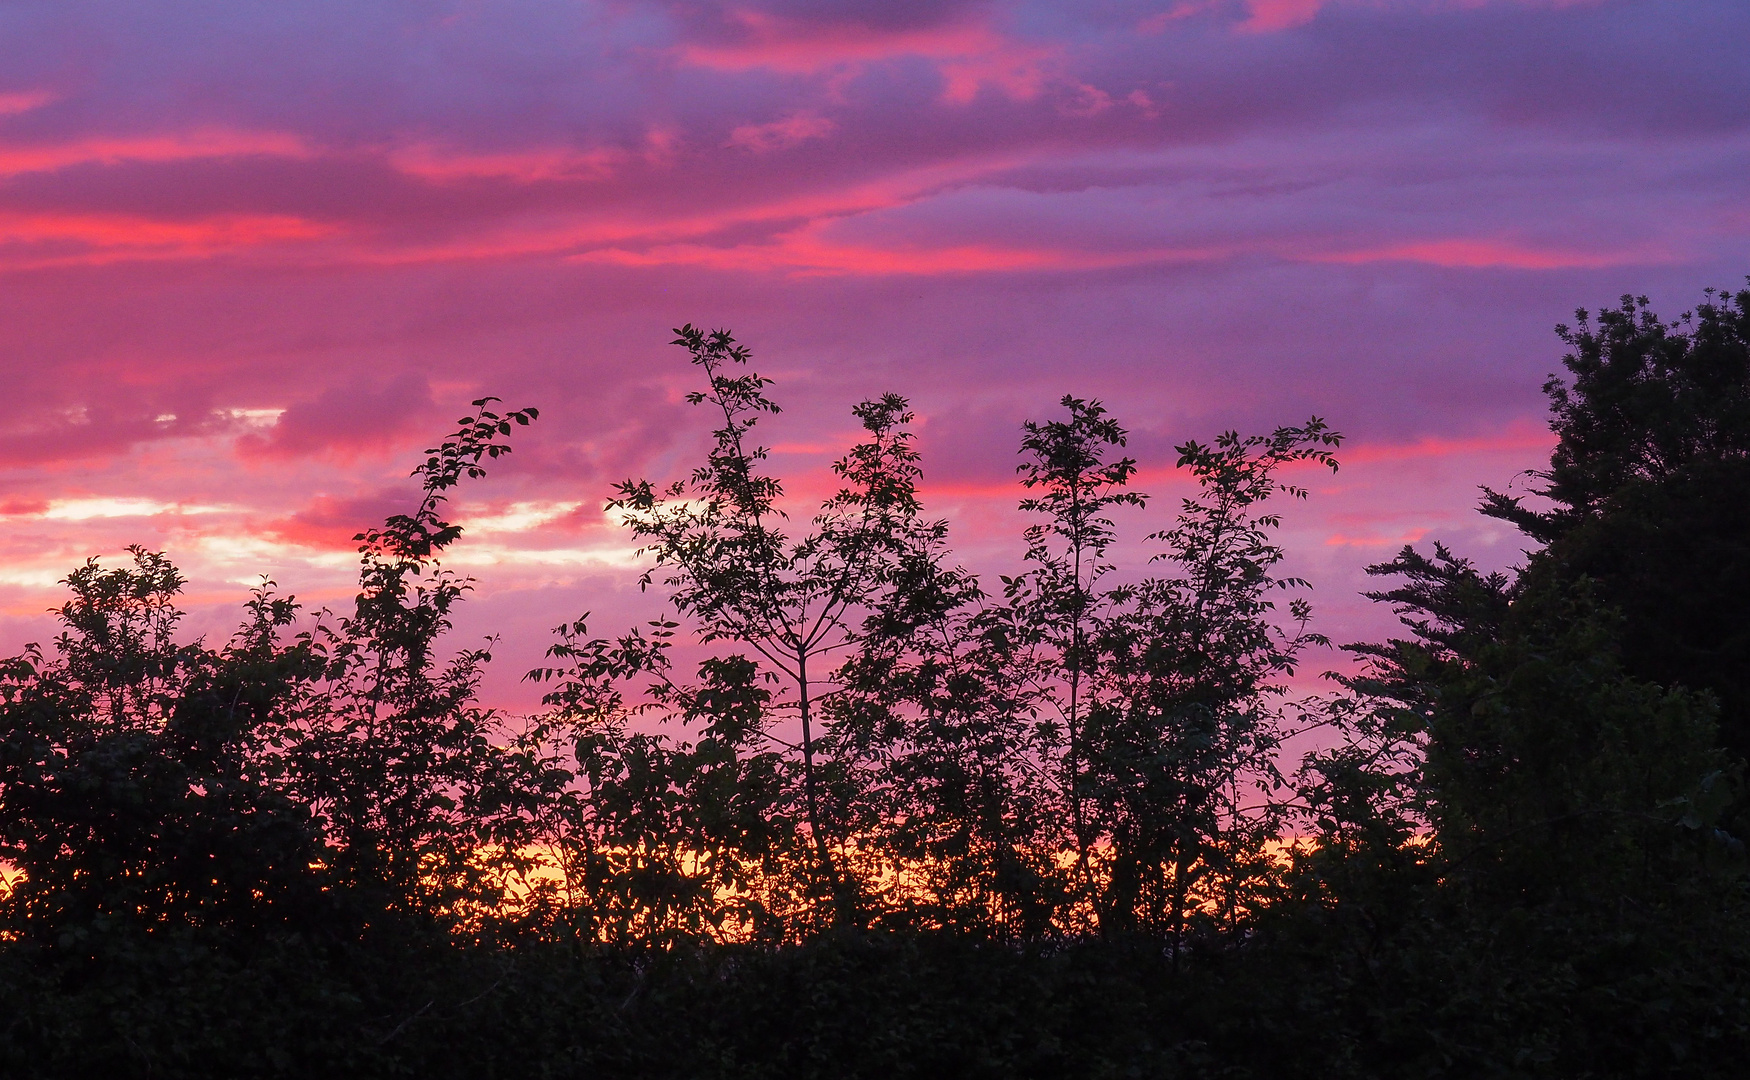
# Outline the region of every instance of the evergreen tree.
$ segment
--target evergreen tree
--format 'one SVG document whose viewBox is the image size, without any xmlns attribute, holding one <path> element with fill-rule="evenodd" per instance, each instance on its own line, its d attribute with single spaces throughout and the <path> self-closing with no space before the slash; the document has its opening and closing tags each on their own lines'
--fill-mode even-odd
<svg viewBox="0 0 1750 1080">
<path fill-rule="evenodd" d="M 1649 682 L 1711 692 L 1719 700 L 1721 743 L 1740 759 L 1750 756 L 1750 624 L 1742 615 L 1750 605 L 1750 290 L 1722 294 L 1709 289 L 1703 303 L 1672 322 L 1663 321 L 1643 298 L 1623 297 L 1619 308 L 1599 310 L 1595 320 L 1577 311 L 1578 327 L 1557 329 L 1570 351 L 1562 360 L 1569 376 L 1546 382 L 1558 443 L 1536 493 L 1553 504 L 1543 511 L 1527 507 L 1523 500 L 1487 490 L 1483 512 L 1513 522 L 1547 548 L 1536 561 L 1535 573 L 1594 580 L 1599 602 L 1621 611 L 1620 652 L 1626 671 Z"/>
</svg>

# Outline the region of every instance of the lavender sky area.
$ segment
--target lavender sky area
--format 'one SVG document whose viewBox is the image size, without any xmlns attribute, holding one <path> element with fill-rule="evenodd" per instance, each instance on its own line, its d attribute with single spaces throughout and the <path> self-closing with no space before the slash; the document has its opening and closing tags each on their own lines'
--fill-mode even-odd
<svg viewBox="0 0 1750 1080">
<path fill-rule="evenodd" d="M 1490 566 L 1514 562 L 1520 538 L 1473 513 L 1477 484 L 1506 485 L 1548 456 L 1541 382 L 1560 362 L 1553 324 L 1632 292 L 1672 315 L 1750 270 L 1750 6 L 1739 0 L 1090 0 L 1084 3 L 766 2 L 108 2 L 11 0 L 0 13 L 0 653 L 50 636 L 60 577 L 90 554 L 112 560 L 130 541 L 168 550 L 188 574 L 189 629 L 222 638 L 250 584 L 265 572 L 315 606 L 345 604 L 354 560 L 352 534 L 414 501 L 408 468 L 474 397 L 490 393 L 543 412 L 491 478 L 462 491 L 457 514 L 469 530 L 451 562 L 479 578 L 460 635 L 502 635 L 487 699 L 519 707 L 549 628 L 588 610 L 604 632 L 658 613 L 655 596 L 638 596 L 631 547 L 600 511 L 613 480 L 683 472 L 710 426 L 682 401 L 693 383 L 668 330 L 684 321 L 734 329 L 787 409 L 763 431 L 799 499 L 822 491 L 825 466 L 854 438 L 851 403 L 893 389 L 917 404 L 930 509 L 952 520 L 967 563 L 992 574 L 1015 566 L 1017 426 L 1068 393 L 1102 398 L 1127 426 L 1156 510 L 1127 524 L 1145 533 L 1186 489 L 1172 468 L 1175 442 L 1323 417 L 1349 436 L 1339 475 L 1320 477 L 1284 524 L 1293 570 L 1313 580 L 1321 630 L 1342 641 L 1383 633 L 1391 618 L 1358 598 L 1365 565 L 1437 537 Z"/>
</svg>

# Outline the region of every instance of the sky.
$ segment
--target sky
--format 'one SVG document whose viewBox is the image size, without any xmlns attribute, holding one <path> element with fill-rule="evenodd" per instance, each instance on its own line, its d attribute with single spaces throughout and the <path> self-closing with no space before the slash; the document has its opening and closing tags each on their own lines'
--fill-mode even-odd
<svg viewBox="0 0 1750 1080">
<path fill-rule="evenodd" d="M 711 427 L 683 398 L 696 384 L 669 330 L 685 322 L 734 330 L 786 411 L 761 429 L 801 505 L 856 434 L 851 404 L 893 390 L 915 403 L 928 509 L 950 520 L 966 563 L 992 575 L 1016 567 L 1015 450 L 1022 420 L 1053 417 L 1062 394 L 1101 398 L 1125 426 L 1155 508 L 1124 523 L 1133 536 L 1158 527 L 1187 488 L 1173 468 L 1176 443 L 1321 417 L 1347 435 L 1342 467 L 1285 517 L 1290 569 L 1312 580 L 1319 627 L 1340 641 L 1380 635 L 1391 617 L 1359 597 L 1366 565 L 1439 538 L 1488 567 L 1512 565 L 1524 540 L 1474 513 L 1478 484 L 1522 490 L 1551 447 L 1540 383 L 1561 364 L 1555 324 L 1632 292 L 1672 315 L 1750 272 L 1750 7 L 1741 0 L 1097 0 L 1073 4 L 891 0 L 703 2 L 270 0 L 8 0 L 0 10 L 0 654 L 49 637 L 67 570 L 135 543 L 167 551 L 187 573 L 188 630 L 221 641 L 263 573 L 312 606 L 344 609 L 356 562 L 352 534 L 417 501 L 408 470 L 476 396 L 542 410 L 490 477 L 460 491 L 455 517 L 468 531 L 448 562 L 478 579 L 458 634 L 500 637 L 488 700 L 520 708 L 549 628 L 586 612 L 606 632 L 659 614 L 658 597 L 638 595 L 633 547 L 600 510 L 615 480 L 683 475 Z"/>
</svg>

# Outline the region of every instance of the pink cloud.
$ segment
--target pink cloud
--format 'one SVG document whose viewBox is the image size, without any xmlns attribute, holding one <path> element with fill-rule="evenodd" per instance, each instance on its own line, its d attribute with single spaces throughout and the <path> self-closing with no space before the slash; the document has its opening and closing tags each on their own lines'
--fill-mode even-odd
<svg viewBox="0 0 1750 1080">
<path fill-rule="evenodd" d="M 394 149 L 387 154 L 388 161 L 397 170 L 407 175 L 438 183 L 466 180 L 494 179 L 525 183 L 559 180 L 598 180 L 608 177 L 632 156 L 622 148 L 607 147 L 583 151 L 566 148 L 533 149 L 515 152 L 487 153 L 441 148 L 428 144 L 416 144 Z"/>
<path fill-rule="evenodd" d="M 1239 26 L 1241 31 L 1258 33 L 1279 31 L 1296 27 L 1312 20 L 1328 0 L 1247 0 L 1249 15 Z"/>
<path fill-rule="evenodd" d="M 316 456 L 345 462 L 360 455 L 389 450 L 401 450 L 428 425 L 435 408 L 426 379 L 418 372 L 404 371 L 381 383 L 360 379 L 329 388 L 315 398 L 286 407 L 268 432 L 242 435 L 236 442 L 238 453 L 248 460 L 278 460 Z"/>
<path fill-rule="evenodd" d="M 1182 0 L 1167 9 L 1145 17 L 1136 24 L 1136 32 L 1145 35 L 1155 35 L 1163 32 L 1174 23 L 1222 6 L 1225 0 Z"/>
<path fill-rule="evenodd" d="M 197 129 L 158 135 L 95 137 L 57 143 L 29 144 L 0 142 L 0 176 L 59 170 L 84 164 L 113 165 L 125 162 L 162 163 L 258 155 L 302 159 L 313 156 L 314 151 L 298 136 L 275 132 L 236 131 L 221 129 Z"/>
<path fill-rule="evenodd" d="M 856 22 L 810 23 L 742 8 L 732 13 L 740 40 L 708 44 L 690 43 L 676 48 L 676 54 L 685 64 L 714 70 L 736 72 L 760 69 L 804 75 L 861 70 L 871 65 L 914 57 L 934 62 L 945 82 L 943 100 L 958 104 L 970 103 L 986 85 L 1015 100 L 1026 100 L 1036 96 L 1054 72 L 1062 51 L 1057 46 L 1027 44 L 1009 38 L 983 22 L 964 22 L 918 28 L 883 28 Z"/>
<path fill-rule="evenodd" d="M 39 516 L 48 510 L 50 504 L 47 499 L 39 496 L 15 496 L 0 499 L 0 516 Z"/>
<path fill-rule="evenodd" d="M 1414 544 L 1424 539 L 1430 530 L 1426 528 L 1414 528 L 1398 533 L 1353 535 L 1342 533 L 1334 533 L 1325 539 L 1325 544 L 1330 547 L 1369 548 L 1400 547 L 1407 544 Z"/>
<path fill-rule="evenodd" d="M 1364 463 L 1404 461 L 1419 458 L 1472 457 L 1481 455 L 1530 451 L 1546 452 L 1555 446 L 1555 437 L 1547 427 L 1522 422 L 1496 434 L 1467 438 L 1444 438 L 1427 436 L 1410 443 L 1365 443 L 1344 447 L 1341 457 L 1345 462 Z"/>
<path fill-rule="evenodd" d="M 1600 251 L 1553 247 L 1532 247 L 1514 242 L 1485 239 L 1455 238 L 1394 244 L 1359 250 L 1322 253 L 1310 256 L 1317 261 L 1352 263 L 1391 261 L 1420 262 L 1442 267 L 1469 268 L 1498 267 L 1529 270 L 1588 269 L 1672 261 L 1672 254 L 1661 247 L 1639 246 L 1625 249 Z"/>
<path fill-rule="evenodd" d="M 1508 242 L 1461 239 L 1403 243 L 1356 250 L 1344 248 L 1342 236 L 1305 238 L 1235 237 L 1212 242 L 1191 239 L 1173 244 L 1119 244 L 1113 246 L 1030 244 L 1020 237 L 993 237 L 984 243 L 917 243 L 896 235 L 886 244 L 836 238 L 834 231 L 857 215 L 828 216 L 760 242 L 725 246 L 681 242 L 632 247 L 611 243 L 571 256 L 574 260 L 632 266 L 701 266 L 729 272 L 741 271 L 887 275 L 927 275 L 976 272 L 1075 271 L 1220 260 L 1249 255 L 1265 255 L 1289 261 L 1350 264 L 1408 262 L 1463 269 L 1510 268 L 1524 270 L 1592 269 L 1673 261 L 1668 251 L 1643 247 L 1598 251 L 1527 247 Z M 859 214 L 908 205 L 897 198 L 885 207 L 866 207 Z"/>
<path fill-rule="evenodd" d="M 762 152 L 788 148 L 810 139 L 823 138 L 831 133 L 836 126 L 831 119 L 812 114 L 796 113 L 777 121 L 764 124 L 739 126 L 732 131 L 729 141 L 729 145 Z"/>
<path fill-rule="evenodd" d="M 660 166 L 673 162 L 679 136 L 670 128 L 655 124 L 646 130 L 642 140 L 630 145 L 608 144 L 585 148 L 566 146 L 540 146 L 522 150 L 483 151 L 461 146 L 416 142 L 394 147 L 386 152 L 387 162 L 399 172 L 430 182 L 443 183 L 461 180 L 502 180 L 523 184 L 551 181 L 598 181 L 608 179 L 633 164 Z"/>
<path fill-rule="evenodd" d="M 174 221 L 119 214 L 13 214 L 0 212 L 0 266 L 18 267 L 99 264 L 120 259 L 173 259 L 200 258 L 291 242 L 305 242 L 335 235 L 335 227 L 286 215 L 222 214 L 191 221 Z M 16 251 L 6 252 L 4 245 L 16 245 Z"/>
<path fill-rule="evenodd" d="M 833 241 L 818 226 L 780 235 L 775 243 L 724 247 L 695 244 L 661 244 L 635 250 L 610 246 L 572 256 L 573 260 L 629 266 L 695 266 L 730 272 L 788 272 L 808 275 L 905 276 L 1053 271 L 1085 271 L 1168 262 L 1196 261 L 1223 256 L 1227 251 L 1205 248 L 1157 248 L 1107 251 L 1000 244 L 897 245 L 886 247 Z"/>
<path fill-rule="evenodd" d="M 56 95 L 46 90 L 25 91 L 0 93 L 0 116 L 24 113 L 40 107 L 54 100 Z"/>
<path fill-rule="evenodd" d="M 301 509 L 286 517 L 262 523 L 258 527 L 263 533 L 282 543 L 302 547 L 334 551 L 353 551 L 358 545 L 352 538 L 359 533 L 381 524 L 389 515 L 410 512 L 407 493 L 387 489 L 363 496 L 343 497 L 317 494 Z"/>
</svg>

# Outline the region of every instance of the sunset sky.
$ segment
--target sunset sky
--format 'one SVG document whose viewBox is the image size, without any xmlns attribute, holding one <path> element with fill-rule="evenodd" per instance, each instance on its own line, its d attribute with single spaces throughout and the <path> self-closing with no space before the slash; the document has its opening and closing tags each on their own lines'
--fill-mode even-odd
<svg viewBox="0 0 1750 1080">
<path fill-rule="evenodd" d="M 0 654 L 47 637 L 68 569 L 136 542 L 168 550 L 189 575 L 189 630 L 221 636 L 260 573 L 316 606 L 345 603 L 357 530 L 412 504 L 416 455 L 483 393 L 543 411 L 493 476 L 461 491 L 457 564 L 480 579 L 462 634 L 504 636 L 490 700 L 525 703 L 514 677 L 535 662 L 549 627 L 589 610 L 603 632 L 656 613 L 636 592 L 630 547 L 599 511 L 613 480 L 682 473 L 710 425 L 681 399 L 695 385 L 669 329 L 685 321 L 733 328 L 787 410 L 763 431 L 797 494 L 818 493 L 825 465 L 854 439 L 851 403 L 893 389 L 917 404 L 930 509 L 952 520 L 967 562 L 992 573 L 1014 566 L 1016 429 L 1067 393 L 1102 398 L 1127 426 L 1159 519 L 1185 487 L 1171 469 L 1175 442 L 1323 417 L 1349 436 L 1342 465 L 1286 522 L 1294 570 L 1313 580 L 1323 630 L 1342 641 L 1389 623 L 1356 597 L 1364 567 L 1408 541 L 1443 539 L 1488 565 L 1512 563 L 1520 540 L 1473 513 L 1477 484 L 1506 485 L 1549 453 L 1541 382 L 1560 362 L 1553 324 L 1633 291 L 1672 315 L 1750 271 L 1750 5 L 1740 0 L 1088 0 L 1082 3 L 753 0 L 746 3 L 9 0 L 0 24 Z"/>
</svg>

